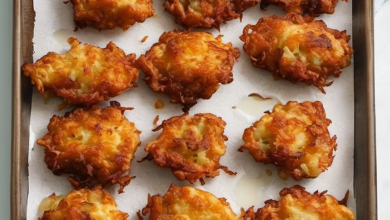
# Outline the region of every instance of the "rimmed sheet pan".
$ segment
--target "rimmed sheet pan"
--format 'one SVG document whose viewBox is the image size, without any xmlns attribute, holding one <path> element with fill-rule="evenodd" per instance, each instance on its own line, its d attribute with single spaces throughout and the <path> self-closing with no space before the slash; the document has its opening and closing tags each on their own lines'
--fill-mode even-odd
<svg viewBox="0 0 390 220">
<path fill-rule="evenodd" d="M 355 123 L 354 184 L 356 203 L 356 213 L 357 219 L 368 220 L 372 220 L 377 219 L 376 178 L 375 141 L 374 88 L 373 31 L 373 26 L 372 1 L 368 0 L 353 0 L 353 30 L 354 60 L 355 119 Z M 29 0 L 14 0 L 14 30 L 13 71 L 13 106 L 12 149 L 11 200 L 11 215 L 13 220 L 20 219 L 26 219 L 27 200 L 28 192 L 28 162 L 29 128 L 31 107 L 32 87 L 28 79 L 23 76 L 21 69 L 22 64 L 28 62 L 32 63 L 33 45 L 32 40 L 34 28 L 34 20 L 35 14 L 33 10 L 33 1 Z"/>
</svg>

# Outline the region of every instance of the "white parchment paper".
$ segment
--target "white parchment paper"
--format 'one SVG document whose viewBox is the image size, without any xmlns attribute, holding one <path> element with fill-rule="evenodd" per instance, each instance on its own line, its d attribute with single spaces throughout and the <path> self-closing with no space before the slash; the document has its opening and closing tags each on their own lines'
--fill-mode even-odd
<svg viewBox="0 0 390 220">
<path fill-rule="evenodd" d="M 283 188 L 299 184 L 307 188 L 310 192 L 327 190 L 338 199 L 342 199 L 347 190 L 350 190 L 349 207 L 355 210 L 355 202 L 353 196 L 353 148 L 354 114 L 353 65 L 344 69 L 340 77 L 336 78 L 332 86 L 325 88 L 327 95 L 320 93 L 316 87 L 290 83 L 284 80 L 275 81 L 270 73 L 253 67 L 242 49 L 243 42 L 238 39 L 245 25 L 255 24 L 260 17 L 276 14 L 283 15 L 284 11 L 274 6 L 269 6 L 267 11 L 261 11 L 258 6 L 244 12 L 242 22 L 237 19 L 220 26 L 220 32 L 213 29 L 208 31 L 216 36 L 222 34 L 224 42 L 230 42 L 241 50 L 241 56 L 234 67 L 234 81 L 228 85 L 224 85 L 208 100 L 201 100 L 190 110 L 190 114 L 209 112 L 221 117 L 227 122 L 225 134 L 230 139 L 226 142 L 227 151 L 221 160 L 221 164 L 238 173 L 234 178 L 221 171 L 221 175 L 213 179 L 206 179 L 206 184 L 202 187 L 198 182 L 192 186 L 211 192 L 217 196 L 226 198 L 235 212 L 239 213 L 240 207 L 247 208 L 254 205 L 256 209 L 263 206 L 265 200 L 279 198 L 278 192 Z M 258 93 L 265 97 L 272 96 L 284 103 L 291 100 L 300 101 L 321 101 L 326 109 L 327 116 L 333 122 L 329 128 L 331 135 L 337 135 L 338 148 L 335 154 L 333 165 L 316 179 L 305 179 L 297 182 L 291 178 L 285 182 L 279 178 L 275 166 L 256 163 L 248 152 L 241 153 L 236 150 L 244 143 L 241 139 L 243 131 L 258 119 L 243 116 L 239 109 L 232 108 L 251 93 Z M 62 0 L 34 0 L 36 15 L 34 41 L 34 62 L 51 51 L 63 53 L 69 49 L 66 39 L 71 36 L 76 37 L 83 43 L 88 43 L 103 47 L 111 40 L 127 53 L 136 53 L 138 57 L 150 48 L 164 31 L 184 28 L 174 23 L 172 16 L 163 10 L 162 1 L 154 1 L 154 7 L 157 13 L 143 23 L 136 24 L 125 33 L 120 29 L 109 31 L 99 31 L 89 28 L 74 32 L 72 4 L 64 4 Z M 170 104 L 167 95 L 153 93 L 143 81 L 142 72 L 137 86 L 112 99 L 118 101 L 124 106 L 134 107 L 134 110 L 125 113 L 128 119 L 136 124 L 137 128 L 142 131 L 141 138 L 142 144 L 137 151 L 132 164 L 132 175 L 137 177 L 125 188 L 125 193 L 117 194 L 118 187 L 108 187 L 107 190 L 114 196 L 121 211 L 129 213 L 129 219 L 136 219 L 136 212 L 146 206 L 148 194 L 165 194 L 170 184 L 188 185 L 188 182 L 179 182 L 168 169 L 158 168 L 153 161 L 135 162 L 147 155 L 143 147 L 151 140 L 157 137 L 160 132 L 152 132 L 155 115 L 161 116 L 159 122 L 170 117 L 182 114 L 180 105 Z M 45 166 L 43 148 L 35 144 L 36 139 L 41 138 L 47 133 L 46 127 L 53 114 L 63 116 L 67 109 L 58 112 L 57 107 L 62 101 L 53 97 L 47 104 L 44 98 L 34 89 L 30 127 L 29 178 L 29 189 L 27 219 L 37 219 L 39 215 L 38 210 L 39 203 L 54 192 L 58 195 L 68 193 L 72 188 L 66 179 L 67 175 L 56 176 Z M 321 15 L 318 19 L 324 20 L 331 29 L 347 30 L 348 35 L 352 33 L 352 0 L 347 3 L 339 2 L 333 15 Z M 158 99 L 163 100 L 166 106 L 159 111 L 153 107 Z M 273 172 L 270 177 L 266 173 L 267 169 Z M 141 44 L 141 40 L 148 35 L 147 40 Z M 101 106 L 107 106 L 109 102 L 103 102 Z"/>
</svg>

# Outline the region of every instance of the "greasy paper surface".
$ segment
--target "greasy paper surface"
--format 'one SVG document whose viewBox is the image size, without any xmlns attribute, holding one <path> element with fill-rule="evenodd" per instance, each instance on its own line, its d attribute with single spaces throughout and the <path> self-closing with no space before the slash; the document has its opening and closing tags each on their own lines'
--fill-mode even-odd
<svg viewBox="0 0 390 220">
<path fill-rule="evenodd" d="M 354 209 L 355 203 L 353 196 L 353 141 L 354 121 L 353 64 L 344 70 L 339 78 L 335 78 L 332 86 L 325 88 L 326 95 L 322 94 L 316 87 L 303 84 L 293 84 L 284 80 L 275 81 L 270 73 L 252 66 L 247 55 L 242 50 L 243 43 L 239 39 L 245 24 L 255 24 L 260 17 L 276 14 L 283 15 L 284 11 L 274 6 L 269 6 L 267 11 L 262 11 L 257 6 L 244 12 L 242 22 L 238 19 L 222 24 L 219 33 L 216 29 L 207 30 L 215 36 L 221 34 L 225 43 L 230 42 L 241 50 L 241 56 L 234 67 L 234 81 L 230 84 L 224 85 L 208 100 L 200 100 L 190 111 L 190 115 L 209 112 L 221 117 L 227 122 L 224 134 L 230 139 L 226 142 L 227 151 L 221 160 L 221 164 L 238 173 L 234 178 L 221 171 L 221 175 L 212 179 L 206 179 L 206 184 L 202 187 L 198 182 L 192 186 L 211 192 L 217 196 L 226 198 L 235 212 L 239 213 L 240 207 L 247 208 L 254 205 L 256 209 L 263 206 L 265 200 L 279 198 L 278 193 L 282 188 L 300 184 L 312 193 L 316 190 L 322 191 L 326 190 L 338 199 L 342 199 L 347 190 L 351 190 L 348 206 Z M 259 118 L 244 115 L 239 108 L 232 108 L 251 93 L 258 93 L 265 97 L 273 97 L 283 103 L 290 101 L 321 101 L 326 109 L 327 117 L 333 121 L 329 128 L 331 135 L 337 135 L 338 148 L 335 154 L 333 165 L 316 179 L 305 179 L 298 181 L 291 179 L 284 181 L 279 178 L 275 166 L 256 163 L 247 151 L 241 153 L 236 150 L 243 144 L 241 137 L 244 130 Z M 110 31 L 99 31 L 89 28 L 74 32 L 72 3 L 64 4 L 62 0 L 34 0 L 36 15 L 34 42 L 34 61 L 51 51 L 62 53 L 70 49 L 65 40 L 71 36 L 76 37 L 83 43 L 88 43 L 103 47 L 111 40 L 127 53 L 135 53 L 138 57 L 150 48 L 164 31 L 184 28 L 174 23 L 173 16 L 163 10 L 161 1 L 154 1 L 156 14 L 142 23 L 136 24 L 124 33 L 120 28 Z M 135 162 L 147 155 L 143 147 L 151 140 L 157 137 L 160 132 L 152 132 L 154 117 L 160 116 L 159 124 L 165 119 L 182 114 L 180 104 L 170 104 L 167 95 L 152 92 L 143 81 L 142 72 L 138 81 L 139 87 L 130 89 L 119 96 L 111 99 L 119 101 L 122 106 L 135 108 L 131 111 L 126 111 L 125 115 L 142 131 L 141 138 L 142 144 L 138 149 L 132 162 L 131 176 L 136 176 L 125 189 L 125 193 L 117 195 L 118 186 L 106 188 L 114 196 L 121 211 L 129 213 L 129 219 L 136 219 L 136 212 L 146 206 L 148 194 L 165 194 L 170 184 L 189 185 L 186 181 L 181 182 L 176 179 L 168 168 L 158 168 L 153 161 Z M 73 189 L 66 179 L 68 175 L 54 176 L 43 161 L 44 156 L 43 148 L 35 144 L 36 139 L 43 137 L 47 132 L 46 126 L 53 115 L 64 115 L 70 108 L 58 112 L 57 107 L 63 101 L 53 97 L 46 103 L 44 98 L 34 88 L 30 129 L 29 174 L 29 190 L 27 219 L 37 219 L 39 215 L 38 207 L 42 199 L 54 193 L 65 194 Z M 323 19 L 330 28 L 352 32 L 352 0 L 347 3 L 339 2 L 333 15 L 322 15 L 317 19 Z M 154 103 L 160 99 L 166 104 L 162 110 L 154 109 Z M 270 177 L 266 173 L 267 169 L 273 173 Z M 141 44 L 141 40 L 148 35 L 147 40 Z M 107 106 L 109 102 L 103 102 L 100 106 Z"/>
</svg>

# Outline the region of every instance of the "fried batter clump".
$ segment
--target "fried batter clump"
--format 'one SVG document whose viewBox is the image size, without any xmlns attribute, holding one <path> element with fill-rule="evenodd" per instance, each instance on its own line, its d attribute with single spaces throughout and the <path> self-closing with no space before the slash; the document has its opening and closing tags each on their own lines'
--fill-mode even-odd
<svg viewBox="0 0 390 220">
<path fill-rule="evenodd" d="M 58 96 L 64 98 L 65 102 L 71 105 L 82 104 L 89 106 L 118 95 L 127 89 L 133 87 L 133 83 L 138 79 L 139 72 L 135 65 L 135 54 L 131 54 L 126 56 L 124 52 L 111 42 L 104 49 L 86 44 L 82 44 L 75 38 L 69 38 L 68 41 L 72 48 L 67 53 L 63 55 L 51 52 L 44 56 L 34 64 L 24 64 L 22 68 L 26 76 L 31 78 L 32 83 L 35 84 L 38 90 L 44 97 L 53 92 Z"/>
<path fill-rule="evenodd" d="M 177 187 L 172 183 L 165 196 L 155 195 L 148 198 L 148 204 L 142 211 L 143 216 L 150 213 L 149 220 L 174 220 L 178 219 L 199 220 L 207 219 L 208 220 L 243 220 L 242 217 L 236 215 L 232 210 L 228 202 L 223 198 L 218 198 L 212 194 L 189 186 L 181 187 Z"/>
<path fill-rule="evenodd" d="M 338 77 L 341 73 L 340 69 L 349 66 L 351 57 L 353 50 L 348 44 L 350 37 L 346 35 L 346 31 L 340 31 L 328 28 L 323 21 L 316 21 L 309 17 L 303 17 L 297 14 L 289 13 L 283 18 L 276 16 L 261 18 L 256 25 L 248 25 L 243 29 L 243 34 L 240 38 L 244 43 L 243 49 L 249 56 L 253 66 L 268 70 L 273 73 L 275 79 L 284 78 L 294 83 L 299 82 L 303 82 L 308 85 L 315 85 L 321 92 L 325 93 L 323 87 L 331 85 L 333 81 L 327 82 L 328 77 L 333 76 Z"/>
<path fill-rule="evenodd" d="M 145 159 L 153 159 L 158 166 L 171 168 L 174 175 L 180 180 L 187 180 L 191 183 L 195 182 L 199 179 L 203 185 L 204 183 L 203 177 L 212 178 L 219 175 L 218 169 L 222 169 L 232 175 L 236 174 L 227 170 L 227 168 L 219 164 L 220 157 L 224 155 L 226 151 L 225 141 L 227 141 L 227 137 L 223 134 L 226 123 L 221 118 L 209 113 L 204 114 L 197 114 L 192 117 L 187 114 L 170 118 L 163 121 L 162 125 L 154 130 L 162 128 L 162 132 L 158 138 L 150 142 L 146 145 L 145 149 L 149 154 Z"/>
<path fill-rule="evenodd" d="M 239 152 L 244 149 L 248 150 L 255 160 L 267 164 L 272 163 L 280 167 L 279 170 L 284 173 L 289 174 L 296 180 L 304 178 L 314 178 L 327 169 L 333 163 L 333 151 L 337 148 L 336 140 L 336 136 L 330 137 L 328 126 L 331 122 L 326 116 L 322 103 L 318 101 L 314 102 L 305 102 L 301 103 L 289 101 L 286 105 L 279 104 L 275 105 L 272 113 L 268 112 L 258 121 L 244 131 L 243 138 L 245 144 L 239 148 Z"/>
<path fill-rule="evenodd" d="M 240 17 L 240 12 L 236 12 L 236 8 L 234 4 L 227 0 L 166 0 L 164 4 L 165 10 L 176 17 L 175 22 L 184 26 L 188 27 L 189 29 L 196 28 L 210 28 L 214 27 L 218 29 L 220 24 L 230 20 L 236 19 Z"/>
<path fill-rule="evenodd" d="M 142 23 L 148 18 L 154 15 L 154 9 L 152 8 L 153 0 L 69 0 L 73 4 L 74 14 L 74 21 L 76 25 L 76 28 L 83 28 L 87 26 L 91 26 L 98 30 L 107 29 L 113 29 L 116 27 L 120 27 L 125 31 L 137 22 Z"/>
<path fill-rule="evenodd" d="M 315 16 L 321 14 L 327 13 L 328 14 L 333 14 L 338 1 L 339 0 L 262 0 L 260 5 L 261 9 L 265 9 L 269 4 L 273 4 L 277 5 L 287 12 L 293 12 L 301 15 L 306 14 L 314 15 Z M 341 0 L 346 2 L 348 0 Z"/>
<path fill-rule="evenodd" d="M 145 82 L 154 92 L 164 92 L 171 97 L 170 101 L 173 103 L 182 103 L 184 112 L 197 103 L 198 98 L 208 99 L 216 92 L 219 87 L 219 83 L 226 84 L 233 81 L 233 76 L 232 71 L 234 62 L 240 55 L 238 48 L 233 48 L 231 43 L 225 44 L 221 41 L 221 36 L 214 38 L 212 34 L 204 32 L 193 32 L 171 31 L 162 34 L 158 43 L 154 44 L 151 49 L 139 58 L 137 62 L 140 68 L 145 74 Z"/>
<path fill-rule="evenodd" d="M 65 196 L 61 195 L 57 197 L 54 193 L 42 201 L 40 205 L 40 210 L 44 211 L 43 216 L 38 220 L 66 220 L 70 219 L 75 220 L 124 220 L 128 219 L 128 214 L 117 210 L 117 205 L 113 197 L 105 190 L 100 187 L 102 186 L 96 186 L 91 190 L 87 189 L 73 190 Z"/>
<path fill-rule="evenodd" d="M 96 182 L 103 185 L 110 184 L 108 185 L 120 184 L 119 193 L 123 192 L 123 188 L 130 183 L 130 163 L 134 156 L 135 151 L 140 144 L 139 137 L 140 132 L 136 129 L 135 125 L 127 120 L 124 115 L 124 111 L 132 108 L 120 107 L 118 102 L 111 102 L 112 106 L 101 109 L 97 106 L 94 106 L 90 109 L 77 108 L 63 117 L 53 116 L 47 128 L 49 132 L 41 139 L 37 140 L 37 143 L 45 148 L 45 163 L 57 176 L 63 173 L 74 174 L 68 179 L 74 188 L 90 187 Z"/>
<path fill-rule="evenodd" d="M 167 11 L 175 17 L 175 22 L 191 29 L 194 28 L 210 28 L 214 27 L 219 30 L 220 24 L 225 23 L 230 20 L 236 19 L 242 16 L 242 12 L 248 8 L 257 5 L 259 2 L 259 0 L 165 0 L 164 5 L 165 10 Z"/>
<path fill-rule="evenodd" d="M 317 191 L 313 194 L 311 194 L 305 190 L 305 188 L 298 185 L 291 188 L 285 188 L 280 191 L 281 198 L 279 201 L 271 200 L 266 201 L 264 207 L 259 209 L 256 213 L 253 213 L 253 206 L 247 213 L 251 220 L 274 220 L 297 219 L 324 220 L 354 220 L 355 216 L 353 212 L 345 206 L 348 196 L 348 191 L 344 200 L 340 201 L 330 195 L 325 195 L 327 191 L 320 193 Z"/>
</svg>

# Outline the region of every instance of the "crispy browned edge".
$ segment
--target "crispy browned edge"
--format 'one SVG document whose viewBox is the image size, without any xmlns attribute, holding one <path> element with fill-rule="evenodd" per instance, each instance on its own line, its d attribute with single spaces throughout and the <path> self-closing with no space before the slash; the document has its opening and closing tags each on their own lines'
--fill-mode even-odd
<svg viewBox="0 0 390 220">
<path fill-rule="evenodd" d="M 354 56 L 355 82 L 355 149 L 354 156 L 355 160 L 354 184 L 356 203 L 356 215 L 358 220 L 377 220 L 376 183 L 375 129 L 374 96 L 373 23 L 373 2 L 370 0 L 353 0 L 353 46 L 355 50 Z M 13 108 L 11 181 L 11 189 L 10 193 L 11 205 L 11 216 L 12 220 L 26 219 L 28 187 L 28 160 L 29 126 L 30 120 L 32 87 L 28 79 L 22 76 L 21 65 L 26 62 L 32 62 L 33 46 L 32 40 L 35 14 L 33 10 L 33 0 L 14 0 L 13 75 Z"/>
</svg>

